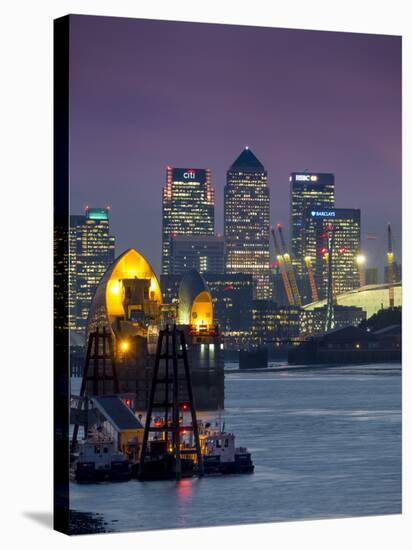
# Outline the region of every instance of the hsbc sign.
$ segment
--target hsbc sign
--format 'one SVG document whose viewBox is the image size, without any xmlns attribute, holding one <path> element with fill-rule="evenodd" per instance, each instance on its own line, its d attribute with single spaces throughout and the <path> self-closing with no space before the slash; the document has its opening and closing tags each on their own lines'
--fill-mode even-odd
<svg viewBox="0 0 412 550">
<path fill-rule="evenodd" d="M 318 178 L 316 175 L 304 174 L 298 174 L 296 175 L 295 176 L 295 181 L 310 182 L 315 182 L 319 179 Z"/>
</svg>

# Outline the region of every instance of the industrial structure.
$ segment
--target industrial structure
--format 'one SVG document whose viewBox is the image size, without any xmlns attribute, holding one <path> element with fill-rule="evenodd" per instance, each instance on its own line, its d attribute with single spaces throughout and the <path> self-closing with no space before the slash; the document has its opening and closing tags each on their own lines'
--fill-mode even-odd
<svg viewBox="0 0 412 550">
<path fill-rule="evenodd" d="M 192 372 L 192 381 L 197 410 L 218 410 L 224 408 L 224 355 L 223 344 L 219 327 L 215 322 L 212 297 L 209 289 L 203 277 L 196 270 L 191 270 L 184 275 L 180 284 L 178 305 L 177 324 L 178 328 L 183 330 L 188 348 L 187 352 L 190 364 L 193 365 Z"/>
<path fill-rule="evenodd" d="M 210 293 L 205 282 L 198 272 L 193 270 L 185 275 L 180 284 L 178 308 L 163 303 L 161 288 L 153 270 L 145 258 L 134 249 L 129 249 L 120 256 L 105 273 L 98 286 L 90 310 L 87 331 L 87 338 L 89 345 L 96 331 L 103 333 L 111 340 L 113 347 L 113 358 L 116 365 L 118 385 L 118 391 L 130 404 L 132 410 L 146 410 L 148 402 L 150 382 L 152 378 L 159 331 L 169 322 L 175 322 L 184 330 L 188 349 L 187 353 L 193 371 L 192 375 L 196 405 L 199 410 L 214 410 L 224 407 L 223 354 L 218 326 L 214 323 L 213 305 Z M 85 394 L 94 395 L 96 388 L 93 376 L 88 376 L 85 380 Z M 105 389 L 98 393 L 109 394 L 113 391 L 113 387 L 107 384 Z"/>
<path fill-rule="evenodd" d="M 198 426 L 193 394 L 192 384 L 184 332 L 176 329 L 175 324 L 171 330 L 168 326 L 160 331 L 158 341 L 154 368 L 147 411 L 144 434 L 140 459 L 138 476 L 140 480 L 174 478 L 179 479 L 186 474 L 193 475 L 193 462 L 192 455 L 196 456 L 197 472 L 199 476 L 203 475 L 203 463 L 201 451 Z M 190 432 L 193 445 L 189 449 L 181 444 L 181 436 Z M 190 412 L 191 422 L 187 424 L 182 424 L 183 419 L 182 412 Z M 155 435 L 149 443 L 149 434 Z"/>
<path fill-rule="evenodd" d="M 243 273 L 253 275 L 255 288 L 254 297 L 260 299 L 267 299 L 271 297 L 270 268 L 269 228 L 270 208 L 270 197 L 266 171 L 264 167 L 248 147 L 246 147 L 227 171 L 227 180 L 224 191 L 224 227 L 225 249 L 225 270 L 227 274 Z"/>
</svg>

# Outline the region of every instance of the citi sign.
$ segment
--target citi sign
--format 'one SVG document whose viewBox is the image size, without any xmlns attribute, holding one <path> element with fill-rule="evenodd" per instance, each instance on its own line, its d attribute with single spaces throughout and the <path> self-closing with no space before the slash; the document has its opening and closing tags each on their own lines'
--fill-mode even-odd
<svg viewBox="0 0 412 550">
<path fill-rule="evenodd" d="M 183 173 L 183 178 L 186 179 L 195 179 L 195 176 L 196 174 L 194 170 L 190 170 Z"/>
<path fill-rule="evenodd" d="M 314 217 L 334 217 L 336 216 L 336 212 L 334 211 L 318 211 L 312 210 L 311 212 L 311 216 Z"/>
<path fill-rule="evenodd" d="M 295 176 L 295 181 L 315 182 L 318 180 L 318 176 L 316 175 L 303 174 L 299 174 Z"/>
</svg>

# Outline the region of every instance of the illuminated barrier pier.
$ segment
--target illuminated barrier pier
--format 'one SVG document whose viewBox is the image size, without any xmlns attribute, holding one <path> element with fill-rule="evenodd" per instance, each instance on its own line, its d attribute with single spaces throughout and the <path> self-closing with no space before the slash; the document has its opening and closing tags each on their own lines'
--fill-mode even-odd
<svg viewBox="0 0 412 550">
<path fill-rule="evenodd" d="M 212 299 L 210 291 L 203 277 L 195 270 L 191 270 L 184 275 L 179 288 L 178 327 L 185 331 L 189 362 L 191 369 L 196 410 L 218 410 L 224 408 L 224 356 L 223 343 L 218 327 L 214 322 L 214 316 Z"/>
<path fill-rule="evenodd" d="M 156 275 L 147 260 L 135 249 L 129 249 L 116 259 L 106 272 L 100 281 L 91 305 L 88 321 L 86 338 L 97 331 L 104 332 L 111 340 L 118 381 L 118 392 L 125 403 L 134 411 L 143 411 L 147 409 L 152 378 L 159 332 L 167 323 L 167 307 L 162 302 L 162 294 Z M 198 272 L 193 270 L 185 275 L 181 283 L 179 295 L 178 322 L 185 334 L 189 363 L 191 367 L 193 388 L 197 410 L 216 410 L 224 407 L 224 373 L 223 346 L 218 328 L 214 323 L 212 299 L 208 287 Z M 85 395 L 95 395 L 93 380 L 89 379 L 85 383 Z M 108 384 L 106 390 L 99 384 L 99 395 L 108 395 L 113 393 L 113 389 Z M 98 376 L 102 373 L 99 365 Z"/>
<path fill-rule="evenodd" d="M 159 283 L 153 270 L 145 258 L 134 249 L 129 249 L 116 259 L 106 272 L 100 281 L 90 308 L 87 327 L 87 338 L 96 330 L 104 330 L 112 340 L 117 371 L 119 392 L 126 403 L 136 410 L 142 410 L 146 408 L 157 340 L 157 336 L 162 319 L 162 296 Z M 86 385 L 86 394 L 93 395 L 93 385 L 89 380 Z M 109 394 L 110 388 L 105 392 L 99 392 Z"/>
</svg>

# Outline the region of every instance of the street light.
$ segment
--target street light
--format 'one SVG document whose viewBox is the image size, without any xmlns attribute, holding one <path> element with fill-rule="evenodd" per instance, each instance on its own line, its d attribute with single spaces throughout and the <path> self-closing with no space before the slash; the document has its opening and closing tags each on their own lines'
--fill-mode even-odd
<svg viewBox="0 0 412 550">
<path fill-rule="evenodd" d="M 130 348 L 130 343 L 126 340 L 124 340 L 120 342 L 120 350 L 123 352 L 127 352 Z"/>
<path fill-rule="evenodd" d="M 362 254 L 358 254 L 356 258 L 357 263 L 359 266 L 365 264 L 366 260 L 366 257 Z"/>
</svg>

